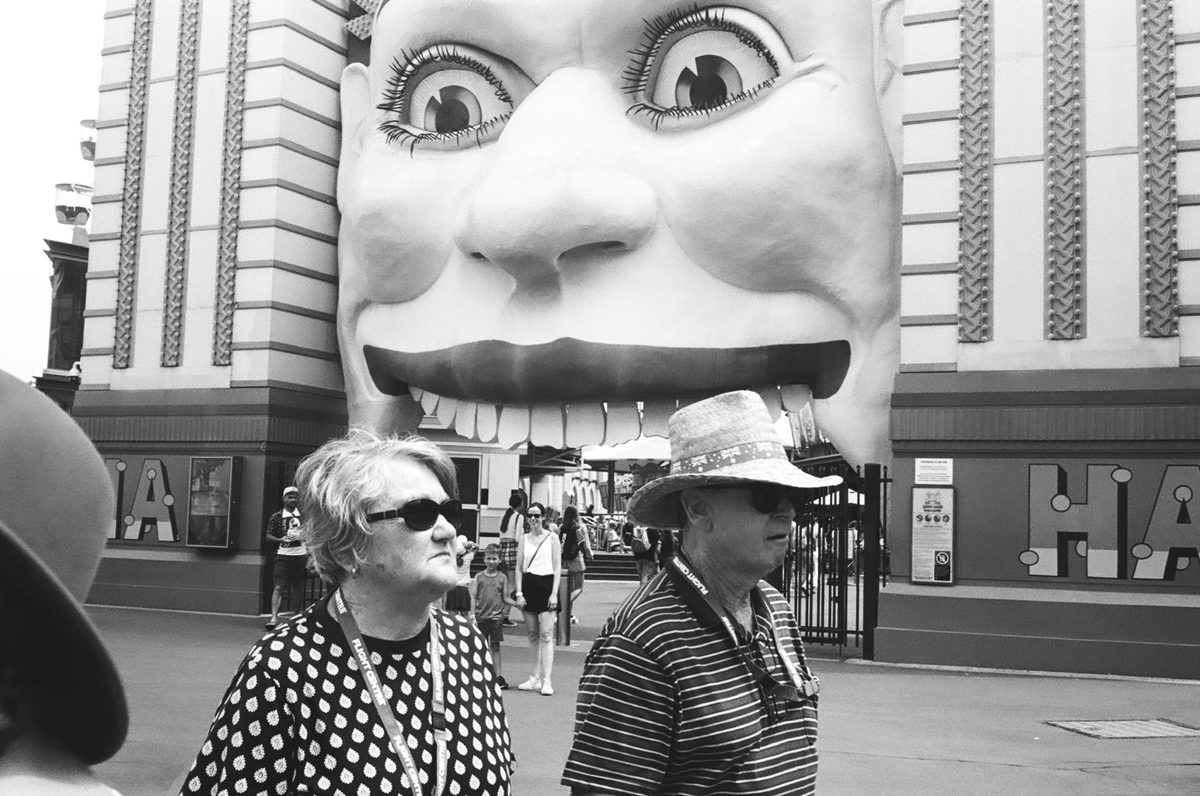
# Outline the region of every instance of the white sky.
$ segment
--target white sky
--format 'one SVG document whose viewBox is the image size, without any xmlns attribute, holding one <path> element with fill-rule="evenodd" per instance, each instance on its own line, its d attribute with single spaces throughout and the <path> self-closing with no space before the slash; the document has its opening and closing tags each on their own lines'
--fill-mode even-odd
<svg viewBox="0 0 1200 796">
<path fill-rule="evenodd" d="M 96 117 L 105 2 L 101 0 L 59 0 L 55 2 L 5 3 L 5 18 L 9 43 L 0 48 L 0 73 L 6 122 L 0 123 L 0 151 L 4 156 L 0 213 L 0 241 L 5 249 L 0 261 L 0 367 L 27 382 L 45 368 L 48 343 L 50 261 L 46 256 L 44 238 L 71 240 L 71 227 L 57 224 L 54 212 L 56 182 L 93 183 L 92 166 L 81 159 L 79 145 L 79 120 Z"/>
</svg>

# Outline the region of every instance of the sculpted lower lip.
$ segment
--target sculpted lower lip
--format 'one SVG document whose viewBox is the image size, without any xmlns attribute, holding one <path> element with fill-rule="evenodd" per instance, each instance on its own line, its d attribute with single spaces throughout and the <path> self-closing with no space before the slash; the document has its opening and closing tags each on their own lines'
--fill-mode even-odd
<svg viewBox="0 0 1200 796">
<path fill-rule="evenodd" d="M 406 353 L 368 345 L 362 351 L 375 386 L 388 395 L 406 395 L 410 384 L 449 397 L 508 404 L 554 401 L 641 401 L 697 395 L 704 396 L 749 385 L 808 383 L 815 398 L 826 398 L 837 392 L 848 370 L 850 349 L 848 341 L 721 349 L 612 345 L 566 338 L 529 346 L 494 340 L 481 341 L 430 352 Z"/>
</svg>

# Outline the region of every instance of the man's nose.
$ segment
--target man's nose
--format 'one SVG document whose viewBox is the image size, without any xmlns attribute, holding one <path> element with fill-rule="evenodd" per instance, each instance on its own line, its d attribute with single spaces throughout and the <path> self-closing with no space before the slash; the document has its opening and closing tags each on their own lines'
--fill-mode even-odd
<svg viewBox="0 0 1200 796">
<path fill-rule="evenodd" d="M 587 257 L 630 251 L 640 246 L 652 233 L 657 215 L 657 199 L 650 185 L 636 174 L 629 145 L 632 136 L 623 97 L 594 72 L 573 66 L 550 74 L 517 108 L 495 146 L 494 158 L 472 190 L 455 233 L 456 244 L 468 256 L 494 263 L 514 277 L 520 287 L 557 280 L 561 272 Z"/>
</svg>

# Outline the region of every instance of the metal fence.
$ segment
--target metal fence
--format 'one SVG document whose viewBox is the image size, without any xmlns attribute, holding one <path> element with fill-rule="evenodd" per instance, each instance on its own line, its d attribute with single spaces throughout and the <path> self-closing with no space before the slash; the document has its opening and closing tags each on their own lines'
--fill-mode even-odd
<svg viewBox="0 0 1200 796">
<path fill-rule="evenodd" d="M 868 659 L 873 657 L 873 633 L 877 619 L 878 589 L 886 584 L 891 569 L 885 521 L 889 482 L 886 469 L 874 464 L 854 469 L 839 459 L 814 465 L 797 464 L 816 475 L 842 475 L 843 483 L 820 494 L 797 512 L 796 526 L 781 575 L 782 589 L 791 601 L 806 644 L 837 646 L 842 656 L 857 651 Z M 867 543 L 874 537 L 876 545 Z"/>
</svg>

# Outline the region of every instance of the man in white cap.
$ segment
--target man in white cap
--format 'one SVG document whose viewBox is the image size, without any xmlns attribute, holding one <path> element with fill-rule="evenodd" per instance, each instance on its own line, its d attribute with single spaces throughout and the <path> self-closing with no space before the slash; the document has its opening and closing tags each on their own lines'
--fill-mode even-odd
<svg viewBox="0 0 1200 796">
<path fill-rule="evenodd" d="M 761 579 L 782 562 L 801 490 L 838 484 L 840 477 L 816 478 L 790 464 L 761 399 L 755 392 L 740 391 L 720 395 L 682 408 L 670 418 L 671 474 L 641 487 L 627 506 L 633 521 L 652 527 L 682 529 L 680 551 L 659 574 L 635 591 L 607 621 L 588 656 L 579 689 L 574 740 L 561 781 L 576 794 L 683 794 L 747 792 L 793 796 L 815 792 L 818 681 L 807 667 L 796 621 L 784 596 Z"/>
<path fill-rule="evenodd" d="M 101 457 L 80 428 L 47 397 L 5 372 L 0 372 L 0 794 L 102 796 L 115 793 L 97 781 L 88 768 L 113 756 L 124 742 L 129 721 L 124 691 L 112 658 L 81 606 L 99 565 L 116 506 L 112 483 Z M 61 499 L 66 488 L 71 499 Z"/>
<path fill-rule="evenodd" d="M 307 550 L 300 538 L 301 515 L 298 507 L 299 491 L 295 486 L 289 486 L 283 490 L 283 507 L 269 518 L 266 534 L 268 540 L 279 544 L 273 568 L 273 590 L 271 604 L 272 613 L 266 628 L 274 628 L 278 622 L 285 588 L 289 591 L 289 607 L 294 605 L 298 595 L 302 594 L 306 572 Z"/>
</svg>

